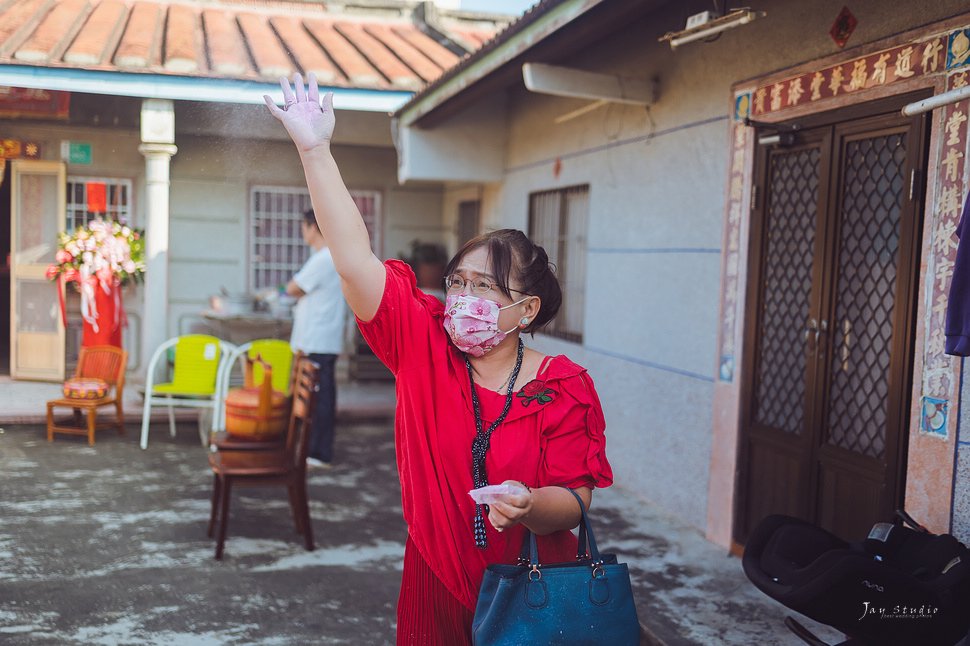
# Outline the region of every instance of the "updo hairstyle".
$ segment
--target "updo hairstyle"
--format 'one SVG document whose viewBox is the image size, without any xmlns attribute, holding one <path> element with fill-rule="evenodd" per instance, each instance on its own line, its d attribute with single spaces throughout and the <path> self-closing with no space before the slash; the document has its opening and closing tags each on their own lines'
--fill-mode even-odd
<svg viewBox="0 0 970 646">
<path fill-rule="evenodd" d="M 455 272 L 464 257 L 471 251 L 480 247 L 486 247 L 490 273 L 496 278 L 496 285 L 511 301 L 517 301 L 525 295 L 538 296 L 541 300 L 540 309 L 536 317 L 531 320 L 523 332 L 534 333 L 556 316 L 562 301 L 562 291 L 546 252 L 542 247 L 533 243 L 522 231 L 515 229 L 502 229 L 483 234 L 470 240 L 464 244 L 447 265 L 444 275 L 449 276 Z M 521 293 L 513 293 L 508 286 L 512 279 L 520 285 Z"/>
</svg>

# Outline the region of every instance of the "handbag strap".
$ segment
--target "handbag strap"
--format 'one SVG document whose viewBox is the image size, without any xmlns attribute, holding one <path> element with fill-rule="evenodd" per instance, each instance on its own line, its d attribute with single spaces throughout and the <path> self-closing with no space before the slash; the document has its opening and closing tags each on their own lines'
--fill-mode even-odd
<svg viewBox="0 0 970 646">
<path fill-rule="evenodd" d="M 596 545 L 595 539 L 583 501 L 575 491 L 567 487 L 562 487 L 571 493 L 576 499 L 580 507 L 582 518 L 580 525 L 577 560 L 592 559 L 593 563 L 601 563 L 600 554 Z M 519 560 L 523 564 L 528 564 L 534 568 L 539 566 L 538 549 L 536 535 L 526 527 L 526 534 L 524 538 Z M 525 556 L 528 548 L 528 557 Z"/>
<path fill-rule="evenodd" d="M 580 506 L 582 517 L 582 521 L 580 525 L 577 559 L 591 558 L 596 562 L 600 561 L 600 555 L 596 544 L 594 535 L 588 518 L 587 511 L 580 496 L 573 490 L 569 488 L 563 487 L 575 497 Z M 584 544 L 586 548 L 584 551 Z"/>
</svg>

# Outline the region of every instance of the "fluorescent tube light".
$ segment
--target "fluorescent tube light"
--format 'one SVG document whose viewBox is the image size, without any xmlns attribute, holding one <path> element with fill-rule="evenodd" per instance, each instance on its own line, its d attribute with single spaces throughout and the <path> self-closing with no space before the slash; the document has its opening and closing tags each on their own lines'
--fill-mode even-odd
<svg viewBox="0 0 970 646">
<path fill-rule="evenodd" d="M 705 39 L 722 32 L 748 23 L 765 16 L 766 12 L 747 9 L 737 9 L 722 17 L 712 19 L 697 26 L 689 28 L 679 32 L 669 32 L 659 39 L 659 42 L 668 41 L 672 49 L 687 43 Z"/>
</svg>

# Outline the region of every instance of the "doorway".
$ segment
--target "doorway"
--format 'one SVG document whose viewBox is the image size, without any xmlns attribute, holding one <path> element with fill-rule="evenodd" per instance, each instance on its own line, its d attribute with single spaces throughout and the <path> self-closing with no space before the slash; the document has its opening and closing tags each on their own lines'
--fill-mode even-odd
<svg viewBox="0 0 970 646">
<path fill-rule="evenodd" d="M 739 495 L 734 524 L 735 540 L 742 544 L 764 515 L 779 513 L 802 518 L 845 538 L 865 536 L 874 522 L 888 519 L 902 503 L 910 405 L 923 192 L 928 137 L 925 117 L 901 117 L 898 108 L 915 98 L 910 96 L 858 106 L 806 120 L 791 146 L 759 147 L 755 157 L 755 188 L 745 328 L 746 367 L 742 393 Z"/>
<path fill-rule="evenodd" d="M 10 375 L 10 290 L 11 268 L 11 205 L 10 192 L 11 172 L 10 163 L 6 160 L 1 160 L 3 169 L 0 175 L 0 375 Z"/>
<path fill-rule="evenodd" d="M 9 315 L 10 326 L 9 361 L 10 376 L 15 379 L 29 379 L 47 381 L 62 381 L 64 377 L 65 330 L 59 306 L 61 287 L 47 278 L 47 268 L 55 259 L 59 234 L 64 231 L 66 164 L 56 161 L 22 160 L 10 160 L 9 237 L 10 241 L 9 282 L 10 286 Z"/>
</svg>

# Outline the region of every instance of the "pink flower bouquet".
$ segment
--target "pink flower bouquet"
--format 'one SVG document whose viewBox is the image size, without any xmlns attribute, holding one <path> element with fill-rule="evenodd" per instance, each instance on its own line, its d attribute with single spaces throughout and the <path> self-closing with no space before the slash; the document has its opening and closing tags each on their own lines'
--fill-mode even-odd
<svg viewBox="0 0 970 646">
<path fill-rule="evenodd" d="M 144 239 L 140 232 L 118 222 L 95 219 L 83 227 L 78 227 L 72 233 L 61 233 L 54 263 L 48 266 L 46 276 L 52 280 L 62 276 L 66 282 L 76 282 L 80 285 L 94 281 L 103 285 L 112 286 L 130 281 L 141 282 L 145 270 Z"/>
<path fill-rule="evenodd" d="M 81 295 L 81 317 L 98 333 L 98 289 L 110 298 L 109 308 L 114 314 L 115 329 L 125 320 L 120 301 L 120 286 L 130 281 L 141 282 L 145 269 L 144 239 L 141 233 L 119 222 L 95 219 L 83 227 L 76 228 L 72 233 L 61 233 L 54 262 L 48 266 L 46 273 L 47 279 L 73 282 Z M 62 295 L 61 308 L 63 320 L 67 324 Z"/>
</svg>

